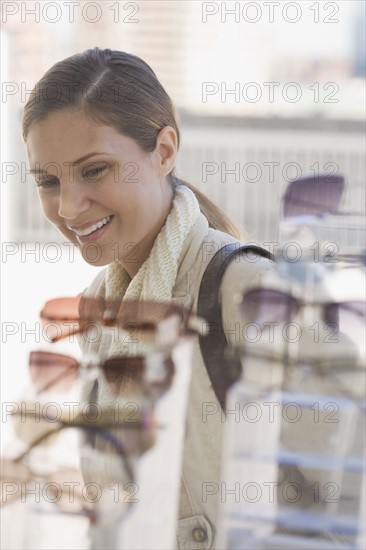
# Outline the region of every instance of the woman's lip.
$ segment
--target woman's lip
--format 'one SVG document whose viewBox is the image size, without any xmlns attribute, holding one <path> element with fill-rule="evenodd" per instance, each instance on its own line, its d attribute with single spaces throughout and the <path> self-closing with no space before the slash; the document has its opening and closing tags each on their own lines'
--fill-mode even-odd
<svg viewBox="0 0 366 550">
<path fill-rule="evenodd" d="M 83 236 L 76 235 L 76 236 L 78 240 L 81 244 L 86 244 L 91 242 L 95 242 L 97 240 L 106 232 L 113 220 L 113 216 L 112 215 L 109 221 L 109 222 L 89 235 Z"/>
<path fill-rule="evenodd" d="M 75 231 L 83 230 L 97 224 L 107 217 L 112 217 L 112 215 L 107 215 L 100 218 L 95 221 L 89 222 L 82 225 L 76 226 L 68 226 L 68 229 Z"/>
</svg>

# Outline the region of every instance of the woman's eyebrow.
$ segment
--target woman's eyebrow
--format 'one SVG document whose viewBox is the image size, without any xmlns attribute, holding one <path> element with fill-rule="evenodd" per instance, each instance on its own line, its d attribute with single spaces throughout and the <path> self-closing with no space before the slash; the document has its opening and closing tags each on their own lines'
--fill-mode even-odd
<svg viewBox="0 0 366 550">
<path fill-rule="evenodd" d="M 88 159 L 93 156 L 107 154 L 106 152 L 92 152 L 76 160 L 64 163 L 66 166 L 71 165 L 77 165 Z M 43 169 L 40 168 L 40 164 L 36 162 L 36 167 L 29 170 L 30 173 L 46 173 L 47 171 Z M 55 163 L 50 162 L 49 165 L 55 165 Z"/>
<path fill-rule="evenodd" d="M 76 160 L 69 163 L 70 164 L 76 165 L 81 163 L 89 158 L 93 156 L 106 154 L 108 153 L 102 152 L 92 152 Z"/>
</svg>

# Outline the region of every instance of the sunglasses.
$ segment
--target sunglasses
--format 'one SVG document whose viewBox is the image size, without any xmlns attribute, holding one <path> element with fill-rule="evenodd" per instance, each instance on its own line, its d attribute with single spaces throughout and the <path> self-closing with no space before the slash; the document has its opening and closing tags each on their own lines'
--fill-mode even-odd
<svg viewBox="0 0 366 550">
<path fill-rule="evenodd" d="M 9 504 L 26 496 L 28 488 L 36 481 L 43 481 L 44 483 L 54 485 L 49 489 L 55 489 L 54 484 L 60 486 L 66 483 L 74 485 L 73 496 L 77 502 L 76 507 L 77 512 L 83 505 L 83 496 L 79 486 L 85 485 L 80 471 L 75 469 L 57 470 L 51 473 L 41 473 L 33 469 L 23 460 L 3 458 L 1 458 L 1 506 Z M 57 503 L 60 507 L 63 512 L 63 499 L 58 499 Z M 9 492 L 9 485 L 15 485 L 14 490 Z M 86 508 L 88 514 L 92 512 L 92 508 Z M 64 492 L 62 492 L 60 497 L 64 496 Z M 90 519 L 94 519 L 92 514 Z"/>
<path fill-rule="evenodd" d="M 343 195 L 345 185 L 345 181 L 343 175 L 334 175 L 324 174 L 324 175 L 304 177 L 290 182 L 282 199 L 283 215 L 284 219 L 295 217 L 310 215 L 320 215 L 326 213 L 331 213 L 337 211 Z"/>
<path fill-rule="evenodd" d="M 327 394 L 342 395 L 359 401 L 361 405 L 365 408 L 364 400 L 366 396 L 366 368 L 364 364 L 350 357 L 342 357 L 319 359 L 301 357 L 291 358 L 290 356 L 273 352 L 252 352 L 245 346 L 239 346 L 235 348 L 227 348 L 225 355 L 230 359 L 241 360 L 243 376 L 246 384 L 250 383 L 254 375 L 255 384 L 262 393 L 278 389 L 292 391 L 299 390 L 309 396 L 313 391 L 319 398 L 319 393 L 323 393 L 320 389 L 320 383 L 327 388 Z M 312 390 L 304 390 L 309 380 L 312 384 Z M 318 378 L 314 388 L 314 376 Z"/>
<path fill-rule="evenodd" d="M 168 302 L 106 299 L 102 297 L 93 298 L 80 295 L 76 297 L 57 298 L 47 301 L 42 309 L 40 316 L 43 323 L 56 332 L 51 338 L 51 342 L 55 342 L 72 335 L 84 333 L 97 324 L 106 327 L 117 327 L 123 330 L 135 329 L 156 334 L 160 340 L 170 342 L 182 335 L 203 333 L 204 327 L 203 320 L 194 315 L 190 310 Z"/>
<path fill-rule="evenodd" d="M 110 392 L 115 395 L 132 395 L 141 394 L 156 399 L 160 398 L 171 386 L 175 370 L 174 363 L 170 353 L 161 351 L 143 356 L 122 357 L 116 356 L 97 363 L 98 370 L 102 371 Z M 57 353 L 38 351 L 32 351 L 29 356 L 29 368 L 31 380 L 39 394 L 50 389 L 60 391 L 68 391 L 72 386 L 80 372 L 93 371 L 94 364 L 79 362 L 71 356 Z M 99 374 L 94 370 L 95 375 Z"/>
<path fill-rule="evenodd" d="M 309 305 L 314 306 L 320 306 L 322 311 L 322 318 L 326 324 L 335 327 L 337 331 L 348 332 L 353 328 L 357 328 L 361 324 L 363 327 L 365 320 L 365 301 L 326 302 L 328 303 L 311 302 L 307 302 L 280 290 L 267 288 L 256 288 L 249 291 L 243 296 L 240 308 L 243 317 L 250 322 L 257 322 L 261 324 L 265 322 L 287 322 L 293 319 L 299 312 L 303 308 Z"/>
<path fill-rule="evenodd" d="M 337 262 L 344 262 L 349 267 L 359 266 L 366 267 L 366 251 L 361 252 L 363 253 L 357 254 L 337 254 L 336 258 Z M 324 260 L 326 262 L 329 258 L 332 262 L 332 256 L 328 254 L 329 255 L 325 255 Z"/>
<path fill-rule="evenodd" d="M 155 432 L 156 427 L 153 418 L 151 408 L 142 405 L 134 408 L 133 415 L 129 407 L 121 408 L 118 412 L 118 420 L 116 419 L 115 412 L 111 407 L 98 410 L 98 418 L 95 418 L 95 412 L 92 407 L 90 414 L 83 408 L 82 412 L 78 412 L 72 420 L 69 419 L 70 412 L 66 410 L 56 417 L 47 412 L 46 414 L 37 407 L 37 403 L 27 402 L 25 408 L 21 408 L 11 413 L 15 420 L 21 417 L 21 422 L 17 422 L 21 430 L 16 430 L 18 435 L 27 445 L 27 449 L 18 457 L 19 461 L 34 448 L 50 438 L 54 439 L 62 430 L 73 428 L 84 430 L 85 435 L 90 434 L 87 440 L 94 440 L 95 431 L 100 432 L 102 439 L 114 446 L 125 457 L 125 445 L 123 441 L 129 433 L 136 434 L 130 437 L 131 445 L 128 449 L 129 453 L 134 452 L 139 452 L 141 448 L 145 450 L 151 446 L 153 441 L 152 436 Z M 33 438 L 34 433 L 38 434 Z"/>
<path fill-rule="evenodd" d="M 25 496 L 29 490 L 34 490 L 34 482 L 40 482 L 51 485 L 47 490 L 47 502 L 51 500 L 53 490 L 58 513 L 87 517 L 91 523 L 110 523 L 119 520 L 133 500 L 128 500 L 129 488 L 134 485 L 134 470 L 129 458 L 133 454 L 121 435 L 125 431 L 143 434 L 144 440 L 137 454 L 141 455 L 153 445 L 154 441 L 152 426 L 148 430 L 143 426 L 130 423 L 108 424 L 93 426 L 78 422 L 62 422 L 55 428 L 53 427 L 32 442 L 28 449 L 15 459 L 2 458 L 0 464 L 0 487 L 1 501 L 0 506 L 5 506 Z M 98 437 L 108 445 L 108 450 L 102 450 L 85 447 L 80 450 L 82 471 L 72 468 L 58 469 L 49 474 L 49 460 L 44 462 L 45 469 L 42 473 L 42 463 L 37 456 L 37 471 L 26 462 L 32 459 L 32 451 L 47 439 L 67 428 L 77 429 L 86 442 L 89 437 Z M 115 495 L 111 488 L 116 483 L 125 488 L 127 496 L 122 501 L 128 505 L 121 505 L 121 500 L 115 501 Z M 84 493 L 87 482 L 99 491 L 100 496 L 86 498 Z M 66 489 L 71 483 L 73 488 L 70 497 L 70 491 Z M 112 427 L 115 433 L 109 431 Z"/>
</svg>

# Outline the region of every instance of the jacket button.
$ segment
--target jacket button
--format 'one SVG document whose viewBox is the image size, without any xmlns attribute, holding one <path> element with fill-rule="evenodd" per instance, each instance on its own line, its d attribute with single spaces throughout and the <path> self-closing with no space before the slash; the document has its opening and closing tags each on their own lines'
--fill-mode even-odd
<svg viewBox="0 0 366 550">
<path fill-rule="evenodd" d="M 195 542 L 201 543 L 205 541 L 207 537 L 207 534 L 205 529 L 201 527 L 197 527 L 192 530 L 192 537 Z"/>
</svg>

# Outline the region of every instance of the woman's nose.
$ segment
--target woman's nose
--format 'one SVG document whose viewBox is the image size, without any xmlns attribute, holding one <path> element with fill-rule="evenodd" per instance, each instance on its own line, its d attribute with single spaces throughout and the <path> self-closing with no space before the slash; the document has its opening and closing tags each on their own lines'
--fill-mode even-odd
<svg viewBox="0 0 366 550">
<path fill-rule="evenodd" d="M 74 180 L 74 181 L 63 182 L 60 184 L 59 205 L 58 213 L 60 217 L 71 220 L 77 218 L 82 213 L 88 210 L 90 206 L 90 200 L 87 195 L 86 190 Z"/>
</svg>

